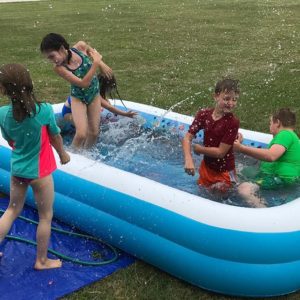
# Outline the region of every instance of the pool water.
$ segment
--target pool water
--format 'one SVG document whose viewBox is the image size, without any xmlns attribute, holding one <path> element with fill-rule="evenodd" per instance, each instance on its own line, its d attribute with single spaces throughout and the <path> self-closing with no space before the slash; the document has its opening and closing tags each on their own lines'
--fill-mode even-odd
<svg viewBox="0 0 300 300">
<path fill-rule="evenodd" d="M 225 197 L 210 194 L 207 190 L 199 187 L 196 182 L 198 175 L 192 176 L 187 175 L 184 171 L 184 162 L 181 144 L 181 134 L 174 130 L 170 130 L 163 126 L 156 126 L 152 128 L 146 126 L 147 122 L 141 115 L 133 119 L 121 117 L 106 119 L 102 119 L 101 132 L 96 148 L 84 154 L 94 160 L 101 161 L 106 164 L 150 179 L 186 192 L 232 205 L 241 206 L 248 206 L 236 194 L 235 190 Z M 286 188 L 279 191 L 262 191 L 261 196 L 265 198 L 268 206 L 274 206 L 282 204 L 297 198 L 300 196 L 300 188 L 298 186 L 290 188 Z M 239 179 L 240 182 L 247 180 L 247 176 L 249 177 L 258 171 L 259 165 L 258 161 L 240 154 L 236 155 L 236 166 Z M 202 157 L 194 154 L 194 158 L 196 169 L 200 164 Z M 72 134 L 64 135 L 65 144 L 69 145 L 72 138 Z"/>
</svg>

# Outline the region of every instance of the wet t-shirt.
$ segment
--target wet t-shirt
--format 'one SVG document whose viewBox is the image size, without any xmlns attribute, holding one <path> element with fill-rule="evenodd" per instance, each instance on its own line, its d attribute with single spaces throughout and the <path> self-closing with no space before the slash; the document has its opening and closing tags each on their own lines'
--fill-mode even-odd
<svg viewBox="0 0 300 300">
<path fill-rule="evenodd" d="M 237 137 L 239 126 L 239 120 L 231 113 L 226 113 L 223 117 L 218 120 L 213 120 L 212 115 L 214 109 L 201 109 L 197 114 L 194 120 L 189 128 L 189 133 L 195 136 L 199 131 L 203 129 L 204 133 L 204 147 L 218 147 L 222 143 L 229 145 L 233 145 L 234 142 Z M 233 151 L 232 146 L 227 154 L 222 158 L 215 158 L 204 155 L 204 161 L 208 167 L 219 172 L 223 172 L 230 171 L 235 169 L 235 163 Z"/>
<path fill-rule="evenodd" d="M 263 174 L 274 175 L 272 176 L 277 176 L 288 181 L 294 181 L 300 178 L 300 141 L 296 133 L 290 130 L 282 130 L 273 138 L 268 147 L 269 148 L 276 144 L 281 145 L 286 149 L 285 153 L 277 160 L 273 162 L 262 162 L 260 168 Z"/>
</svg>

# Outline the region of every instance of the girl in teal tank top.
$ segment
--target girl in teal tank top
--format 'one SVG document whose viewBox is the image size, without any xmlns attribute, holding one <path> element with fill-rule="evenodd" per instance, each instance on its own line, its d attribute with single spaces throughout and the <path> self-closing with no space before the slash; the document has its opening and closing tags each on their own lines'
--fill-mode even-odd
<svg viewBox="0 0 300 300">
<path fill-rule="evenodd" d="M 47 59 L 51 61 L 54 65 L 54 70 L 59 76 L 63 78 L 71 84 L 72 109 L 73 119 L 76 131 L 72 144 L 74 149 L 89 148 L 95 144 L 99 134 L 101 102 L 99 92 L 99 84 L 96 75 L 98 69 L 108 77 L 111 77 L 112 71 L 102 60 L 102 56 L 94 49 L 82 41 L 78 42 L 70 49 L 69 45 L 61 35 L 54 33 L 50 33 L 44 37 L 40 45 L 40 49 Z"/>
</svg>

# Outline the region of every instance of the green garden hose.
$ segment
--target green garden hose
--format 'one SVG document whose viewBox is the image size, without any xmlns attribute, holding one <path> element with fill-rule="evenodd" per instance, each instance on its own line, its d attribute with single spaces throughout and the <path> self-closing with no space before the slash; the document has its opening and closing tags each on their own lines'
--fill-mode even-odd
<svg viewBox="0 0 300 300">
<path fill-rule="evenodd" d="M 58 257 L 66 261 L 68 261 L 77 264 L 88 266 L 97 266 L 109 264 L 115 262 L 118 258 L 119 255 L 117 249 L 103 241 L 97 238 L 88 235 L 77 233 L 72 232 L 60 229 L 55 227 L 51 227 L 51 230 L 54 231 L 71 236 L 73 236 L 86 239 L 95 241 L 105 245 L 105 246 L 111 250 L 114 255 L 111 259 L 98 261 L 85 261 L 70 257 L 63 254 L 54 250 L 49 248 L 48 251 Z M 36 246 L 38 244 L 34 241 L 25 239 L 20 237 L 9 235 L 6 236 L 7 240 L 8 239 L 17 241 Z M 38 222 L 29 218 L 23 217 L 24 216 L 19 216 L 18 218 L 27 222 L 38 225 Z M 95 253 L 97 257 L 102 257 L 100 256 L 102 255 L 97 252 Z M 5 211 L 1 209 L 0 210 L 0 214 L 3 214 Z"/>
</svg>

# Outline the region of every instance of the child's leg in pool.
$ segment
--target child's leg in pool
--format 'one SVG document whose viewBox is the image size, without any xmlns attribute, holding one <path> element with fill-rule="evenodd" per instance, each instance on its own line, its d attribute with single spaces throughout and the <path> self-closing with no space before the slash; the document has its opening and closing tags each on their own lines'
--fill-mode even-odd
<svg viewBox="0 0 300 300">
<path fill-rule="evenodd" d="M 88 129 L 87 110 L 87 105 L 78 99 L 72 97 L 72 116 L 76 131 L 74 138 L 72 142 L 72 147 L 76 149 L 83 148 L 87 138 Z"/>
<path fill-rule="evenodd" d="M 100 97 L 98 94 L 93 101 L 89 104 L 87 108 L 88 128 L 87 137 L 86 141 L 84 145 L 85 148 L 89 148 L 95 145 L 98 136 L 100 131 L 100 123 L 101 103 Z"/>
<path fill-rule="evenodd" d="M 258 185 L 250 182 L 242 182 L 238 187 L 238 192 L 241 197 L 250 205 L 254 207 L 266 207 L 262 198 L 258 197 L 257 194 L 259 187 Z"/>
</svg>

